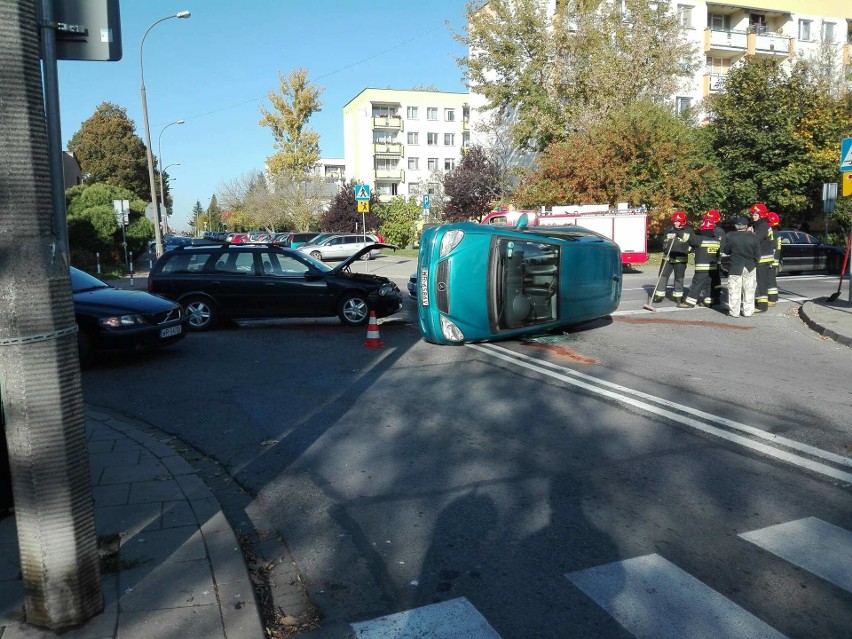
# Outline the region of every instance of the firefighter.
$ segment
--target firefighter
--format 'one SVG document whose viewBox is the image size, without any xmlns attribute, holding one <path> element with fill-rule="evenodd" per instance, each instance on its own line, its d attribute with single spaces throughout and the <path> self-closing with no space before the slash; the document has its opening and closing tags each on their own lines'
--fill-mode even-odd
<svg viewBox="0 0 852 639">
<path fill-rule="evenodd" d="M 777 304 L 779 294 L 777 282 L 777 277 L 780 264 L 781 244 L 781 235 L 778 229 L 780 222 L 780 218 L 776 212 L 768 212 L 767 217 L 770 226 L 774 236 L 774 249 L 773 260 L 770 267 L 767 294 L 769 307 L 774 306 Z"/>
<path fill-rule="evenodd" d="M 711 306 L 717 306 L 721 305 L 722 284 L 721 279 L 721 264 L 717 255 L 716 267 L 710 269 L 711 293 Z M 712 222 L 714 235 L 721 243 L 726 234 L 723 229 L 717 226 L 721 218 L 719 210 L 711 209 L 704 214 L 704 221 L 708 220 Z"/>
<path fill-rule="evenodd" d="M 689 240 L 690 247 L 695 251 L 695 270 L 688 294 L 684 301 L 678 304 L 678 308 L 693 308 L 699 302 L 708 308 L 713 305 L 713 297 L 711 272 L 718 271 L 717 262 L 721 240 L 716 236 L 715 224 L 712 220 L 705 217 L 698 233 L 692 235 Z"/>
<path fill-rule="evenodd" d="M 660 275 L 660 282 L 665 282 L 664 289 L 668 295 L 668 279 L 674 272 L 674 281 L 671 296 L 674 302 L 680 302 L 683 298 L 684 279 L 690 248 L 689 241 L 693 233 L 692 228 L 686 225 L 686 214 L 682 211 L 676 211 L 671 218 L 673 225 L 666 232 L 663 248 L 664 254 L 668 256 Z M 661 302 L 664 298 L 664 292 L 658 292 L 653 297 L 652 301 L 656 303 Z"/>
<path fill-rule="evenodd" d="M 757 267 L 757 282 L 755 300 L 755 313 L 765 312 L 768 308 L 768 301 L 769 273 L 774 257 L 775 246 L 774 233 L 767 220 L 768 210 L 764 204 L 756 203 L 749 208 L 752 219 L 753 231 L 758 239 L 760 246 L 760 261 Z"/>
</svg>

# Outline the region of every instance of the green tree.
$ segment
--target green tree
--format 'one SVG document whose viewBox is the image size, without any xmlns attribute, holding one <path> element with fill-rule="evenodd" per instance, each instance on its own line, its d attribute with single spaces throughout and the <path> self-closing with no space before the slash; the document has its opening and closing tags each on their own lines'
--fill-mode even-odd
<svg viewBox="0 0 852 639">
<path fill-rule="evenodd" d="M 443 181 L 444 193 L 449 198 L 445 204 L 444 217 L 446 221 L 463 221 L 473 219 L 479 221 L 492 209 L 492 205 L 499 200 L 501 193 L 501 177 L 500 170 L 496 162 L 487 157 L 482 147 L 472 146 L 464 153 L 460 162 L 455 168 L 445 175 Z"/>
<path fill-rule="evenodd" d="M 219 206 L 216 194 L 212 195 L 206 210 L 208 228 L 211 230 L 219 230 L 224 221 L 222 218 L 222 212 Z"/>
<path fill-rule="evenodd" d="M 291 71 L 287 77 L 279 73 L 279 92 L 269 91 L 268 96 L 274 110 L 269 110 L 261 105 L 260 110 L 263 116 L 259 123 L 269 128 L 273 136 L 276 153 L 267 159 L 267 169 L 274 174 L 282 172 L 297 173 L 306 173 L 314 167 L 319 159 L 319 135 L 314 131 L 307 128 L 307 122 L 313 114 L 320 111 L 322 107 L 319 97 L 323 90 L 312 84 L 308 79 L 308 69 L 298 68 Z"/>
<path fill-rule="evenodd" d="M 673 209 L 682 209 L 698 217 L 708 208 L 718 208 L 724 196 L 723 178 L 705 132 L 685 119 L 674 115 L 668 107 L 645 100 L 612 113 L 587 131 L 574 133 L 566 141 L 551 145 L 539 158 L 538 164 L 524 180 L 516 197 L 517 205 L 527 208 L 557 205 L 604 203 L 614 206 L 620 202 L 649 207 L 650 225 L 654 230 L 666 222 Z"/>
<path fill-rule="evenodd" d="M 109 102 L 105 102 L 98 106 L 93 115 L 82 123 L 81 128 L 70 138 L 67 149 L 73 153 L 79 162 L 84 175 L 84 184 L 103 183 L 127 189 L 137 198 L 150 199 L 150 187 L 147 166 L 146 148 L 141 138 L 135 134 L 135 123 L 127 117 L 126 109 Z"/>
<path fill-rule="evenodd" d="M 194 230 L 194 235 L 198 236 L 202 229 L 208 230 L 207 219 L 206 212 L 198 199 L 192 208 L 192 218 L 189 223 Z"/>
<path fill-rule="evenodd" d="M 381 221 L 380 231 L 388 243 L 403 247 L 408 246 L 416 236 L 416 228 L 415 224 L 421 214 L 421 209 L 414 196 L 410 196 L 407 201 L 404 197 L 394 197 L 388 204 L 378 204 L 376 212 Z"/>
<path fill-rule="evenodd" d="M 734 68 L 726 77 L 726 91 L 710 100 L 713 118 L 710 128 L 713 146 L 725 169 L 730 186 L 726 203 L 728 210 L 739 212 L 758 200 L 781 215 L 785 225 L 821 214 L 821 184 L 838 181 L 838 143 L 852 128 L 852 100 L 847 96 L 837 97 L 815 76 L 811 62 L 800 61 L 789 71 L 775 61 L 750 59 L 744 65 Z"/>
<path fill-rule="evenodd" d="M 379 228 L 381 221 L 375 212 L 379 203 L 375 191 L 371 191 L 370 212 L 363 214 L 358 212 L 357 202 L 355 198 L 355 187 L 358 183 L 353 179 L 342 186 L 326 211 L 320 217 L 320 228 L 324 231 L 340 231 L 351 232 L 361 228 L 362 214 L 364 218 L 364 223 L 368 231 L 373 231 Z"/>
<path fill-rule="evenodd" d="M 147 242 L 153 235 L 154 229 L 152 223 L 144 217 L 146 201 L 136 196 L 127 189 L 109 184 L 98 183 L 90 185 L 79 185 L 66 190 L 68 234 L 73 263 L 83 268 L 90 268 L 94 263 L 94 253 L 100 253 L 104 262 L 123 260 L 122 235 L 115 213 L 113 200 L 129 200 L 130 208 L 125 236 L 129 250 L 138 255 L 145 251 Z"/>
<path fill-rule="evenodd" d="M 532 149 L 544 149 L 551 141 L 564 139 L 570 131 L 589 127 L 603 115 L 643 98 L 674 94 L 680 81 L 690 79 L 699 62 L 693 45 L 687 41 L 673 12 L 667 11 L 668 4 L 636 0 L 603 3 L 584 0 L 562 0 L 555 3 L 555 14 L 551 15 L 548 3 L 537 0 L 492 0 L 486 3 L 471 1 L 466 6 L 467 34 L 454 34 L 458 41 L 468 46 L 469 54 L 459 59 L 471 89 L 484 96 L 487 110 L 494 110 L 511 121 L 515 142 Z"/>
</svg>

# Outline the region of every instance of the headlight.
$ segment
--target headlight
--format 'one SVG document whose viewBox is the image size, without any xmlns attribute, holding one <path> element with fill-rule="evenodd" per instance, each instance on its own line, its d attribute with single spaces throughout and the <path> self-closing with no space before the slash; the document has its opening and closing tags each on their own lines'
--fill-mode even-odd
<svg viewBox="0 0 852 639">
<path fill-rule="evenodd" d="M 461 242 L 464 236 L 464 232 L 460 230 L 451 230 L 444 234 L 441 240 L 439 255 L 442 257 L 446 255 Z"/>
<path fill-rule="evenodd" d="M 391 282 L 386 283 L 382 284 L 378 291 L 378 296 L 385 296 L 392 295 L 397 289 L 395 283 Z"/>
<path fill-rule="evenodd" d="M 464 340 L 464 336 L 460 329 L 452 322 L 442 315 L 440 318 L 441 331 L 446 339 L 460 342 Z"/>
<path fill-rule="evenodd" d="M 118 316 L 103 318 L 99 320 L 100 325 L 111 328 L 117 328 L 138 325 L 142 325 L 147 323 L 143 316 L 138 314 L 132 314 L 128 315 Z"/>
</svg>

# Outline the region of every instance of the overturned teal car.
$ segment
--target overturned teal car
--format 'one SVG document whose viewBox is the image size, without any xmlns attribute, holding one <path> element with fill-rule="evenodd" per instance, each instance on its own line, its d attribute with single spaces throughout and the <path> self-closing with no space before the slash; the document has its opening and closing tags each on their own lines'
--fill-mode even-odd
<svg viewBox="0 0 852 639">
<path fill-rule="evenodd" d="M 607 316 L 619 306 L 622 284 L 622 268 L 619 246 L 606 237 L 578 226 L 554 227 L 529 227 L 523 218 L 516 227 L 484 225 L 468 222 L 429 227 L 421 236 L 415 292 L 420 330 L 426 341 L 438 344 L 456 344 L 512 338 L 551 331 Z"/>
</svg>

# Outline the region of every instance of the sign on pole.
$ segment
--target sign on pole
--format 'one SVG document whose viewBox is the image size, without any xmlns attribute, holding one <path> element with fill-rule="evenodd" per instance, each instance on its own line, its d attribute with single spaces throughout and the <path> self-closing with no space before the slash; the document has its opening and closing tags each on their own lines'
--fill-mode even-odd
<svg viewBox="0 0 852 639">
<path fill-rule="evenodd" d="M 852 171 L 852 138 L 846 138 L 841 141 L 840 164 L 840 172 L 847 172 Z"/>
<path fill-rule="evenodd" d="M 427 212 L 430 208 L 430 194 L 426 193 L 422 195 L 422 208 Z"/>
<path fill-rule="evenodd" d="M 366 213 L 370 211 L 370 202 L 368 201 L 359 201 L 357 202 L 358 208 L 358 212 L 361 213 Z"/>
<path fill-rule="evenodd" d="M 115 199 L 113 203 L 117 221 L 121 224 L 126 225 L 128 224 L 129 205 L 129 200 L 121 200 Z"/>
<path fill-rule="evenodd" d="M 355 197 L 356 201 L 365 201 L 369 202 L 370 198 L 370 189 L 369 185 L 359 184 L 354 186 L 355 193 Z"/>
<path fill-rule="evenodd" d="M 843 184 L 842 195 L 847 197 L 852 195 L 852 171 L 848 172 L 845 172 L 842 174 L 843 180 L 842 179 Z"/>
</svg>

